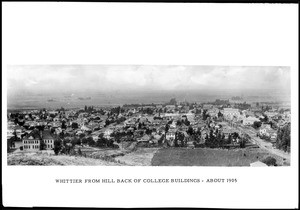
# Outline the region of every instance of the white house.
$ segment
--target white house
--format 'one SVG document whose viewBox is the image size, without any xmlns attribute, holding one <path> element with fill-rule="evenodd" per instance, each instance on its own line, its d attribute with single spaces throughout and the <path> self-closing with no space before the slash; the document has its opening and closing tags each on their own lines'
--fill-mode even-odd
<svg viewBox="0 0 300 210">
<path fill-rule="evenodd" d="M 175 138 L 175 132 L 176 134 L 175 130 L 171 129 L 166 133 L 166 140 L 174 140 Z"/>
<path fill-rule="evenodd" d="M 276 112 L 272 112 L 266 111 L 264 114 L 269 118 L 271 118 L 279 114 Z"/>
<path fill-rule="evenodd" d="M 104 136 L 105 138 L 109 139 L 111 134 L 113 133 L 113 130 L 109 129 L 107 129 L 106 131 L 105 129 Z"/>
<path fill-rule="evenodd" d="M 276 133 L 277 132 L 273 129 L 271 127 L 269 124 L 265 124 L 261 126 L 259 132 L 259 133 L 261 136 L 265 136 L 269 137 L 273 136 L 273 138 L 275 137 Z"/>
<path fill-rule="evenodd" d="M 253 122 L 260 121 L 258 118 L 254 117 L 245 117 L 243 120 L 243 125 L 252 125 L 255 123 Z"/>
</svg>

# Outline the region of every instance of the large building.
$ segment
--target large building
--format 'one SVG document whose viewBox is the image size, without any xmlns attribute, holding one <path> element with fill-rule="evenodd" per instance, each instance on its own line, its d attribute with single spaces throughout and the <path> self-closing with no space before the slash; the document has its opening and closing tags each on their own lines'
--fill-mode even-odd
<svg viewBox="0 0 300 210">
<path fill-rule="evenodd" d="M 43 141 L 45 147 L 44 149 L 50 150 L 54 148 L 54 139 L 51 134 L 49 130 L 46 130 L 41 132 L 34 130 L 25 137 L 24 138 L 22 142 L 23 142 L 23 149 L 29 151 L 36 151 L 41 149 L 41 141 Z"/>
<path fill-rule="evenodd" d="M 29 134 L 25 137 L 24 136 L 23 143 L 23 149 L 29 151 L 40 150 L 40 144 L 41 138 L 38 132 L 32 132 Z"/>
<path fill-rule="evenodd" d="M 267 111 L 264 113 L 268 118 L 272 118 L 276 116 L 277 115 L 279 114 L 276 112 L 271 112 Z"/>
<path fill-rule="evenodd" d="M 240 113 L 238 109 L 228 108 L 224 108 L 223 113 L 224 117 L 228 119 L 234 119 L 232 118 L 237 117 L 237 119 L 240 115 Z"/>
</svg>

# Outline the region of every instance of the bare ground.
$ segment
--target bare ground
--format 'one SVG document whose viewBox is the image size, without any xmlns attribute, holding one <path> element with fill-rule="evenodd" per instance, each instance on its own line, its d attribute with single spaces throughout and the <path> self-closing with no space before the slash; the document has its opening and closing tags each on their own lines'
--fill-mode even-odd
<svg viewBox="0 0 300 210">
<path fill-rule="evenodd" d="M 116 157 L 115 160 L 125 163 L 126 165 L 135 166 L 151 166 L 152 159 L 155 154 L 159 149 L 160 148 L 138 148 L 138 149 L 134 151 L 123 156 Z"/>
</svg>

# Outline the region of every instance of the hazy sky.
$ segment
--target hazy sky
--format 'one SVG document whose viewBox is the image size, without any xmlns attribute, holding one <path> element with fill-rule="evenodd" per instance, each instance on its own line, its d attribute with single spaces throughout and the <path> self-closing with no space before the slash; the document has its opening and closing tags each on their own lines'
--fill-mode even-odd
<svg viewBox="0 0 300 210">
<path fill-rule="evenodd" d="M 131 65 L 118 66 L 114 65 L 43 65 L 19 66 L 9 66 L 7 76 L 8 94 L 12 94 L 27 91 L 38 93 L 45 93 L 49 91 L 72 92 L 90 90 L 102 91 L 115 90 L 194 90 L 209 89 L 213 90 L 218 89 L 279 89 L 290 90 L 290 71 L 289 67 L 240 67 L 218 66 L 153 66 Z"/>
</svg>

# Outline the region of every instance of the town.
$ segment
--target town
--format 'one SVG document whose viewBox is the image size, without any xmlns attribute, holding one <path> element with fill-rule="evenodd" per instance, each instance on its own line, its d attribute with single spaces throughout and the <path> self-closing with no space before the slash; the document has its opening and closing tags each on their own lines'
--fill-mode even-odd
<svg viewBox="0 0 300 210">
<path fill-rule="evenodd" d="M 8 154 L 44 152 L 54 156 L 64 155 L 103 158 L 94 154 L 96 150 L 115 151 L 105 156 L 107 161 L 115 161 L 115 157 L 123 156 L 137 148 L 177 148 L 192 149 L 203 148 L 231 150 L 246 148 L 259 148 L 269 153 L 282 158 L 285 164 L 289 164 L 290 144 L 290 133 L 291 111 L 288 105 L 277 102 L 247 102 L 237 95 L 229 99 L 217 99 L 211 102 L 200 103 L 183 101 L 178 101 L 174 98 L 167 102 L 158 104 L 127 104 L 111 107 L 103 107 L 85 106 L 81 108 L 67 109 L 62 107 L 57 109 L 15 110 L 9 110 L 8 114 L 7 141 L 7 148 Z M 277 165 L 276 160 L 270 156 L 263 160 L 252 161 L 251 166 L 264 166 Z"/>
</svg>

